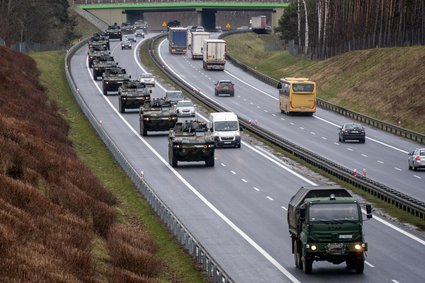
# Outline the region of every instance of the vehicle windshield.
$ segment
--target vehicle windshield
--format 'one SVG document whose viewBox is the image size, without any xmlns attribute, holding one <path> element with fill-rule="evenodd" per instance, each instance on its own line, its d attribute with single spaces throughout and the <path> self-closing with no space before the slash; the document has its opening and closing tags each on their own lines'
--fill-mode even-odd
<svg viewBox="0 0 425 283">
<path fill-rule="evenodd" d="M 360 128 L 361 130 L 362 126 L 359 124 L 346 124 L 345 128 L 348 129 L 358 129 Z"/>
<path fill-rule="evenodd" d="M 237 131 L 238 129 L 238 122 L 236 121 L 219 121 L 221 122 L 216 122 L 214 123 L 216 132 L 217 131 Z"/>
<path fill-rule="evenodd" d="M 152 78 L 153 77 L 152 74 L 148 73 L 145 73 L 141 75 L 141 78 Z"/>
<path fill-rule="evenodd" d="M 219 85 L 221 87 L 231 87 L 232 85 L 232 83 L 230 82 L 220 82 Z"/>
<path fill-rule="evenodd" d="M 295 84 L 292 84 L 292 88 L 294 92 L 313 92 L 314 90 L 314 84 L 297 83 L 293 83 Z"/>
<path fill-rule="evenodd" d="M 189 107 L 193 106 L 193 103 L 189 101 L 182 101 L 184 102 L 180 102 L 176 105 L 179 107 Z"/>
<path fill-rule="evenodd" d="M 425 150 L 420 150 L 419 156 L 420 155 L 421 156 L 425 156 Z"/>
<path fill-rule="evenodd" d="M 325 221 L 339 221 L 350 220 L 359 221 L 359 212 L 357 204 L 352 204 L 348 203 L 342 204 L 332 204 L 326 203 L 328 204 L 315 204 L 310 207 L 309 212 L 309 221 L 313 222 L 318 221 L 318 222 Z"/>
</svg>

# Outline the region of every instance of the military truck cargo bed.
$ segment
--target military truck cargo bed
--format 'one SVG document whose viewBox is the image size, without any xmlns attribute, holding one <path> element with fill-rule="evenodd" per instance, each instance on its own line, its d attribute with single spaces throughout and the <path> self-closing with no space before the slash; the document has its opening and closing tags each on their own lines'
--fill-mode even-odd
<svg viewBox="0 0 425 283">
<path fill-rule="evenodd" d="M 145 84 L 138 81 L 130 81 L 125 83 L 120 87 L 118 91 L 119 99 L 119 109 L 121 113 L 124 113 L 126 108 L 135 109 L 139 109 L 143 104 L 144 106 L 145 101 L 149 101 L 151 98 L 150 94 L 153 93 L 151 89 L 147 88 Z"/>
</svg>

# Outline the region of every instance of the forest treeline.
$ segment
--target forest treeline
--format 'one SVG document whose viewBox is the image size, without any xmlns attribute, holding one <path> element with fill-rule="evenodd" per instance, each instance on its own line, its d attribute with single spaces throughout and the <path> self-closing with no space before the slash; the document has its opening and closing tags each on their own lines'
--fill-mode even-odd
<svg viewBox="0 0 425 283">
<path fill-rule="evenodd" d="M 74 28 L 76 25 L 76 20 L 68 12 L 69 5 L 68 0 L 0 0 L 0 37 L 4 39 L 7 46 L 18 42 L 41 43 L 61 44 L 66 45 L 70 43 L 76 36 L 74 33 Z"/>
<path fill-rule="evenodd" d="M 425 0 L 291 0 L 279 22 L 279 26 L 274 30 L 280 34 L 281 39 L 294 40 L 298 47 L 300 52 L 315 58 L 327 58 L 348 51 L 381 47 L 387 47 L 421 45 L 425 45 Z"/>
</svg>

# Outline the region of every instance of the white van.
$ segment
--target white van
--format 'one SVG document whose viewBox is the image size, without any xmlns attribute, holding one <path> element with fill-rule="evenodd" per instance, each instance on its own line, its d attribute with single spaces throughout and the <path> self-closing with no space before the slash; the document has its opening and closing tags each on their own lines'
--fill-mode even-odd
<svg viewBox="0 0 425 283">
<path fill-rule="evenodd" d="M 241 146 L 241 142 L 240 129 L 237 115 L 232 112 L 217 112 L 215 113 L 210 113 L 209 118 L 209 126 L 213 133 L 214 138 L 216 147 L 223 146 L 232 146 L 240 148 Z"/>
</svg>

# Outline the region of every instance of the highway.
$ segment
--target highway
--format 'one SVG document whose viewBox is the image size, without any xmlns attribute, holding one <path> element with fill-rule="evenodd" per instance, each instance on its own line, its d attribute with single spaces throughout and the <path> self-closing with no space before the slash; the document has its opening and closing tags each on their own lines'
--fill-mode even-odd
<svg viewBox="0 0 425 283">
<path fill-rule="evenodd" d="M 317 184 L 321 179 L 298 173 L 298 169 L 282 162 L 259 146 L 244 142 L 241 149 L 216 149 L 216 166 L 212 168 L 204 167 L 202 163 L 188 163 L 173 169 L 167 163 L 167 131 L 142 138 L 138 133 L 139 119 L 136 111 L 123 114 L 118 113 L 118 99 L 115 95 L 103 96 L 100 82 L 93 81 L 87 63 L 87 47 L 79 49 L 71 62 L 71 73 L 78 85 L 79 93 L 103 128 L 120 148 L 123 154 L 136 170 L 144 172 L 145 179 L 159 196 L 232 278 L 236 282 L 342 282 L 424 282 L 425 244 L 424 239 L 392 225 L 378 217 L 364 223 L 369 249 L 364 275 L 357 275 L 347 271 L 344 264 L 338 265 L 322 262 L 313 264 L 313 275 L 306 275 L 294 265 L 286 219 L 286 207 L 290 198 L 300 186 Z M 237 94 L 234 100 L 225 98 L 234 109 L 250 109 L 249 116 L 262 124 L 268 122 L 264 117 L 270 116 L 278 119 L 270 124 L 276 126 L 286 123 L 295 128 L 306 128 L 281 133 L 302 137 L 312 144 L 317 144 L 318 153 L 327 152 L 328 144 L 337 140 L 335 127 L 332 135 L 324 136 L 323 143 L 315 143 L 313 138 L 316 134 L 322 140 L 320 131 L 330 128 L 329 124 L 311 117 L 296 117 L 302 119 L 293 122 L 284 116 L 272 115 L 271 97 L 261 94 L 259 101 L 249 85 L 242 88 L 243 83 L 237 83 Z M 199 62 L 192 62 L 184 56 L 168 56 L 165 50 L 162 54 L 166 62 L 176 68 L 182 68 L 184 77 L 208 91 L 212 91 L 212 82 L 202 75 L 202 70 L 194 68 Z M 137 49 L 121 51 L 118 42 L 111 42 L 111 51 L 118 62 L 136 79 L 143 71 L 137 57 Z M 310 137 L 302 132 L 314 132 L 310 125 L 312 120 L 321 125 Z M 157 84 L 152 96 L 163 96 L 163 89 Z M 262 86 L 244 73 L 243 78 L 263 90 Z M 236 77 L 238 71 L 226 65 L 227 69 Z M 221 76 L 228 73 L 211 72 L 208 76 Z M 329 120 L 333 116 L 323 116 L 318 112 L 321 119 Z M 365 145 L 374 144 L 369 139 Z M 368 130 L 368 135 L 372 137 L 372 130 Z M 352 155 L 358 151 L 353 149 Z M 255 101 L 259 104 L 249 104 Z M 372 156 L 372 151 L 366 151 Z"/>
<path fill-rule="evenodd" d="M 160 50 L 160 55 L 165 63 L 182 78 L 209 98 L 218 102 L 241 117 L 255 121 L 262 127 L 288 140 L 349 169 L 356 170 L 361 175 L 364 169 L 368 177 L 403 193 L 425 202 L 425 171 L 414 171 L 408 170 L 407 159 L 407 153 L 420 145 L 397 136 L 366 126 L 367 139 L 365 144 L 354 142 L 338 143 L 338 127 L 346 122 L 351 122 L 347 118 L 319 108 L 313 117 L 288 116 L 280 112 L 278 104 L 278 90 L 252 77 L 227 62 L 225 72 L 209 71 L 202 69 L 202 61 L 191 60 L 190 52 L 185 56 L 175 56 L 168 53 L 168 41 L 163 41 Z M 235 85 L 235 97 L 214 97 L 214 82 L 220 79 L 230 79 Z"/>
</svg>

